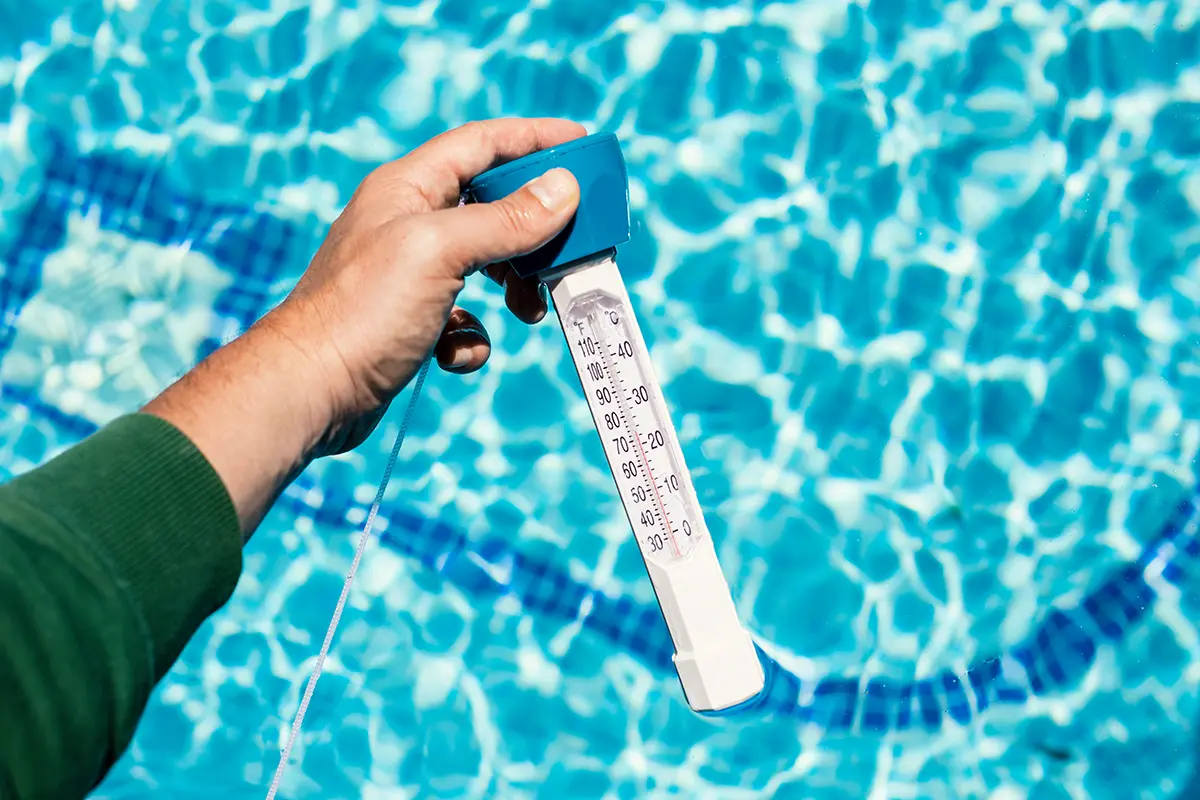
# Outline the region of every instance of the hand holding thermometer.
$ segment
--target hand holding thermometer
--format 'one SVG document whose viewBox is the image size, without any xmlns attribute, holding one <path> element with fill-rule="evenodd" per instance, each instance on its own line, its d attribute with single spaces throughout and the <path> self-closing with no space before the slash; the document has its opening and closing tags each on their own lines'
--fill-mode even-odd
<svg viewBox="0 0 1200 800">
<path fill-rule="evenodd" d="M 764 673 L 751 637 L 740 623 L 684 459 L 670 415 L 615 258 L 615 247 L 629 239 L 628 188 L 625 165 L 618 141 L 613 134 L 595 134 L 519 159 L 478 176 L 467 189 L 468 197 L 481 203 L 502 198 L 555 166 L 569 169 L 580 183 L 581 197 L 576 216 L 561 235 L 538 251 L 513 260 L 512 267 L 520 277 L 536 276 L 547 284 L 608 461 L 676 650 L 674 660 L 688 704 L 696 712 L 727 709 L 757 696 L 764 687 Z"/>
</svg>

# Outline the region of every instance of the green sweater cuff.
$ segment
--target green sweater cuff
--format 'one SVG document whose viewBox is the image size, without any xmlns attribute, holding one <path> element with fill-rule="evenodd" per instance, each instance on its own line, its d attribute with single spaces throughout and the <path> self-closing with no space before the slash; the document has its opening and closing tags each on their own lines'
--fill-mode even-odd
<svg viewBox="0 0 1200 800">
<path fill-rule="evenodd" d="M 237 514 L 223 482 L 201 452 L 177 429 L 157 416 L 141 413 L 121 417 L 44 465 L 12 481 L 27 502 L 38 504 L 109 564 L 116 581 L 138 611 L 151 637 L 154 681 L 167 672 L 199 625 L 230 598 L 240 575 L 243 539 Z"/>
</svg>

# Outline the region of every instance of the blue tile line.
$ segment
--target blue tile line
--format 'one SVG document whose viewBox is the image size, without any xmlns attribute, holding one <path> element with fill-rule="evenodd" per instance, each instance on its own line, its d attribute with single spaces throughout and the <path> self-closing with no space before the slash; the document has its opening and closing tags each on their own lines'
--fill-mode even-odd
<svg viewBox="0 0 1200 800">
<path fill-rule="evenodd" d="M 212 332 L 200 345 L 200 359 L 246 328 L 266 310 L 273 282 L 292 267 L 298 272 L 309 256 L 313 238 L 310 230 L 248 206 L 194 198 L 173 188 L 160 170 L 143 160 L 122 152 L 76 153 L 60 134 L 48 134 L 42 187 L 31 208 L 25 213 L 21 230 L 3 260 L 7 267 L 0 284 L 0 312 L 4 317 L 0 335 L 0 357 L 10 348 L 15 337 L 15 321 L 23 306 L 39 288 L 42 265 L 47 255 L 63 247 L 69 213 L 94 215 L 103 230 L 163 246 L 184 247 L 202 254 L 234 273 L 235 280 L 219 294 L 214 303 L 216 319 Z"/>
<path fill-rule="evenodd" d="M 760 650 L 769 680 L 762 695 L 738 711 L 783 714 L 826 729 L 879 731 L 940 728 L 946 718 L 965 725 L 990 706 L 1021 704 L 1031 695 L 1044 696 L 1073 684 L 1092 666 L 1101 645 L 1118 643 L 1148 614 L 1157 595 L 1152 586 L 1157 576 L 1174 585 L 1193 572 L 1200 552 L 1200 491 L 1177 506 L 1173 515 L 1137 561 L 1122 566 L 1091 590 L 1077 606 L 1051 609 L 1027 639 L 998 656 L 983 660 L 960 677 L 947 669 L 921 680 L 896 680 L 883 677 L 826 676 L 816 680 L 802 680 Z M 508 540 L 497 536 L 474 541 L 448 522 L 428 519 L 410 510 L 396 509 L 387 516 L 389 525 L 380 538 L 385 545 L 421 563 L 461 589 L 478 597 L 515 596 L 528 611 L 567 621 L 576 621 L 661 672 L 672 670 L 673 647 L 658 607 L 609 594 L 572 578 L 562 564 L 524 554 Z M 303 484 L 285 494 L 281 507 L 325 525 L 350 531 L 357 527 L 348 518 L 349 493 L 312 503 Z"/>
<path fill-rule="evenodd" d="M 1088 671 L 1102 645 L 1119 643 L 1152 609 L 1156 578 L 1176 585 L 1192 572 L 1200 550 L 1200 491 L 1183 502 L 1138 559 L 1117 569 L 1073 607 L 1051 608 L 1029 638 L 998 656 L 983 660 L 960 677 L 948 669 L 921 680 L 829 675 L 816 679 L 802 679 L 760 650 L 769 681 L 760 696 L 736 709 L 739 714 L 776 714 L 833 731 L 938 730 L 947 720 L 966 725 L 991 706 L 1013 705 L 1066 688 Z M 121 154 L 75 154 L 60 139 L 52 138 L 45 183 L 5 260 L 6 269 L 0 281 L 0 356 L 12 345 L 19 310 L 38 289 L 43 259 L 64 244 L 67 213 L 96 211 L 103 229 L 163 245 L 186 244 L 235 274 L 234 283 L 215 301 L 218 320 L 200 355 L 218 346 L 222 339 L 247 327 L 265 310 L 270 285 L 310 239 L 299 227 L 246 207 L 197 200 L 172 188 L 151 165 Z M 384 545 L 415 560 L 464 591 L 481 598 L 516 597 L 527 611 L 578 624 L 632 655 L 659 673 L 672 674 L 673 648 L 659 609 L 576 581 L 561 564 L 525 554 L 505 538 L 492 536 L 475 542 L 454 525 L 399 507 L 384 515 L 389 525 L 379 536 Z M 350 517 L 358 507 L 347 488 L 321 487 L 305 475 L 284 493 L 276 508 L 340 530 L 358 529 Z M 74 440 L 92 434 L 98 425 L 45 403 L 31 388 L 3 386 L 0 398 L 21 405 Z"/>
<path fill-rule="evenodd" d="M 1051 608 L 1026 640 L 995 657 L 985 659 L 960 676 L 947 669 L 920 680 L 829 675 L 816 679 L 800 679 L 760 649 L 768 681 L 761 696 L 737 709 L 738 714 L 777 714 L 830 731 L 936 731 L 948 720 L 965 726 L 991 706 L 1020 705 L 1031 696 L 1045 696 L 1069 687 L 1088 671 L 1102 646 L 1119 644 L 1150 612 L 1157 593 L 1152 586 L 1160 576 L 1164 583 L 1178 585 L 1195 572 L 1200 553 L 1200 489 L 1181 503 L 1138 559 L 1115 570 L 1072 607 Z M 463 591 L 483 600 L 514 596 L 528 612 L 574 623 L 629 653 L 660 674 L 673 674 L 673 646 L 658 607 L 609 593 L 572 578 L 562 563 L 525 554 L 507 538 L 492 536 L 472 541 L 460 527 L 398 506 L 380 515 L 388 523 L 378 537 L 383 545 L 414 560 Z M 275 509 L 345 533 L 358 531 L 357 504 L 346 487 L 324 487 L 305 475 L 281 495 Z M 30 411 L 75 436 L 86 436 L 98 428 L 94 423 L 62 412 L 26 391 L 4 388 L 0 398 L 26 406 Z"/>
</svg>

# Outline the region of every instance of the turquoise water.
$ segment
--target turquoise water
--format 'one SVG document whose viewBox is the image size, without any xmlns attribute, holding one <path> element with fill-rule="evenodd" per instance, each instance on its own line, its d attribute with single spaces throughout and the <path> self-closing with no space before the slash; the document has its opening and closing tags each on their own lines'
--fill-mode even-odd
<svg viewBox="0 0 1200 800">
<path fill-rule="evenodd" d="M 1071 608 L 1147 547 L 1200 477 L 1200 6 L 1192 3 L 583 3 L 88 3 L 0 2 L 0 307 L 0 468 L 15 474 L 146 399 L 288 290 L 329 223 L 369 168 L 468 118 L 553 113 L 620 135 L 630 169 L 635 235 L 619 256 L 742 616 L 764 649 L 793 675 L 918 679 L 967 670 L 1028 640 L 1050 608 Z M 904 731 L 804 723 L 782 712 L 711 721 L 689 713 L 673 676 L 638 639 L 596 623 L 654 603 L 560 335 L 553 323 L 529 329 L 505 316 L 500 294 L 479 281 L 462 298 L 486 323 L 497 347 L 481 375 L 431 377 L 390 491 L 384 533 L 368 551 L 283 791 L 288 797 L 1177 798 L 1193 772 L 1200 635 L 1197 579 L 1162 588 L 1130 629 L 1054 691 Z M 358 453 L 316 465 L 252 539 L 236 596 L 199 634 L 156 694 L 134 743 L 96 798 L 264 796 L 394 432 L 395 417 Z M 519 591 L 489 592 L 443 554 L 503 552 L 529 565 Z M 570 584 L 614 599 L 588 616 L 566 618 L 538 591 Z"/>
</svg>

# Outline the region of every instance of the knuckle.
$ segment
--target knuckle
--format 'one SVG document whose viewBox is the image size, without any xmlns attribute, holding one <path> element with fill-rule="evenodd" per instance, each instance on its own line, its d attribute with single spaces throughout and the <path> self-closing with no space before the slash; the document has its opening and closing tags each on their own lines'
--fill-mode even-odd
<svg viewBox="0 0 1200 800">
<path fill-rule="evenodd" d="M 362 180 L 354 193 L 351 202 L 356 204 L 381 203 L 390 211 L 403 214 L 418 212 L 430 208 L 430 200 L 423 186 L 412 178 L 409 173 L 400 162 L 393 162 L 376 167 Z"/>
<path fill-rule="evenodd" d="M 481 120 L 473 120 L 464 124 L 461 129 L 463 133 L 475 140 L 480 146 L 487 147 L 491 147 L 494 139 L 494 132 L 490 125 L 485 121 Z"/>
<path fill-rule="evenodd" d="M 513 234 L 525 234 L 531 229 L 533 221 L 529 203 L 521 201 L 515 197 L 505 199 L 493 204 L 498 221 L 502 228 L 507 232 Z"/>
<path fill-rule="evenodd" d="M 388 181 L 389 173 L 393 171 L 392 164 L 383 164 L 372 169 L 361 181 L 355 192 L 355 196 L 370 196 L 379 192 Z"/>
</svg>

